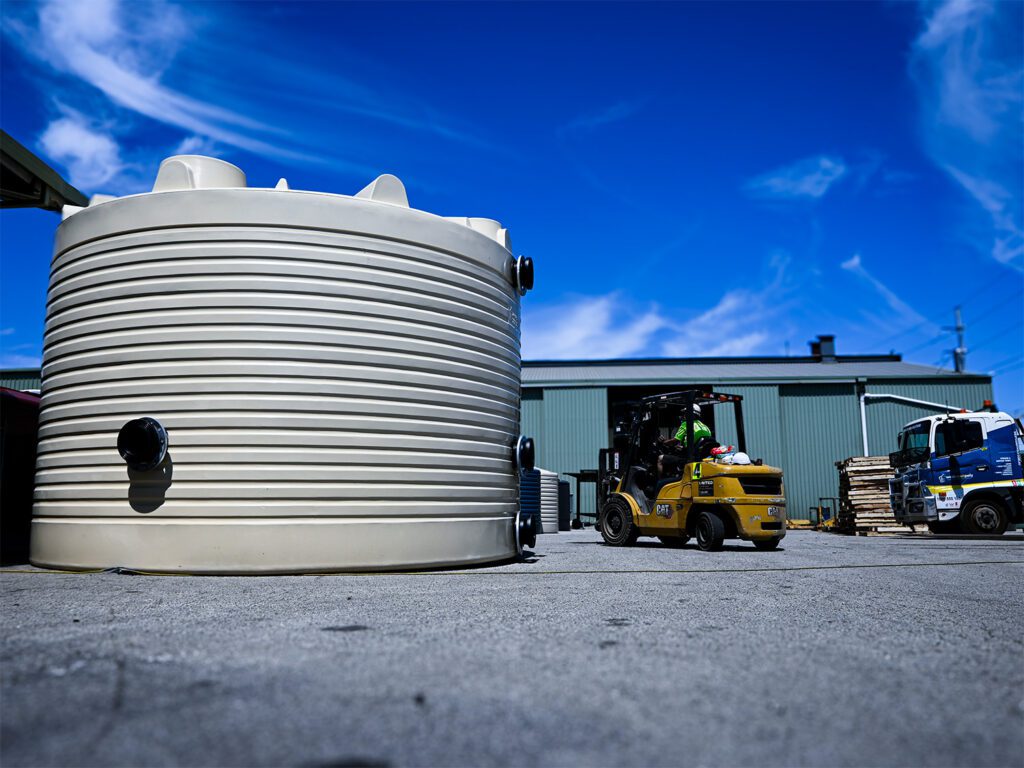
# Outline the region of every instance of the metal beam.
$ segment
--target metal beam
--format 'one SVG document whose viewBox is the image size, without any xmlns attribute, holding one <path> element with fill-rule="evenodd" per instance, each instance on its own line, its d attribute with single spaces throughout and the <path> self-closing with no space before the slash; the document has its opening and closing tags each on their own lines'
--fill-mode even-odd
<svg viewBox="0 0 1024 768">
<path fill-rule="evenodd" d="M 892 394 L 881 394 L 865 393 L 860 395 L 860 408 L 863 448 L 864 457 L 870 456 L 869 451 L 866 412 L 866 403 L 867 399 L 893 401 L 922 407 L 931 408 L 946 412 L 957 412 L 965 410 L 959 407 L 955 407 Z"/>
</svg>

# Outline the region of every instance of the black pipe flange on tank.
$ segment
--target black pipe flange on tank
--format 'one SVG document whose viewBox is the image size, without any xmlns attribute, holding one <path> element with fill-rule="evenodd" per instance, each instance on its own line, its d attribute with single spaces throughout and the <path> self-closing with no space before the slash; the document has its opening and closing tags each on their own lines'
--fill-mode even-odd
<svg viewBox="0 0 1024 768">
<path fill-rule="evenodd" d="M 124 424 L 118 434 L 117 449 L 122 458 L 132 470 L 147 471 L 158 467 L 166 456 L 168 447 L 168 436 L 165 428 L 153 417 L 140 417 Z"/>
<path fill-rule="evenodd" d="M 515 447 L 513 456 L 517 471 L 520 473 L 532 471 L 535 467 L 535 450 L 534 441 L 531 437 L 519 436 Z"/>
<path fill-rule="evenodd" d="M 515 522 L 517 553 L 521 554 L 525 546 L 532 548 L 536 547 L 537 525 L 535 517 L 532 513 L 523 513 L 521 509 L 517 514 Z"/>
<path fill-rule="evenodd" d="M 516 285 L 521 296 L 534 287 L 534 264 L 532 258 L 519 256 L 514 265 L 514 273 Z"/>
</svg>

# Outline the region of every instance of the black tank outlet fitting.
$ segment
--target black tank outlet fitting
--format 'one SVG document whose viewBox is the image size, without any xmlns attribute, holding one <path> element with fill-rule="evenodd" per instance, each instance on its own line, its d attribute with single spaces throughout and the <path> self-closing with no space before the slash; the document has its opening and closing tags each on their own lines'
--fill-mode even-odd
<svg viewBox="0 0 1024 768">
<path fill-rule="evenodd" d="M 517 529 L 517 539 L 520 551 L 525 547 L 534 548 L 536 545 L 537 527 L 537 522 L 533 514 L 520 512 L 516 519 Z"/>
<path fill-rule="evenodd" d="M 521 296 L 534 287 L 534 263 L 532 258 L 520 256 L 515 263 L 515 272 L 516 284 Z"/>
<path fill-rule="evenodd" d="M 517 469 L 520 473 L 532 471 L 535 467 L 535 450 L 534 441 L 531 437 L 520 436 L 517 441 L 514 452 L 514 459 Z"/>
<path fill-rule="evenodd" d="M 118 434 L 117 447 L 119 454 L 131 469 L 139 471 L 149 471 L 159 466 L 166 456 L 168 447 L 168 436 L 166 430 L 156 419 L 149 417 L 140 417 L 124 424 Z"/>
</svg>

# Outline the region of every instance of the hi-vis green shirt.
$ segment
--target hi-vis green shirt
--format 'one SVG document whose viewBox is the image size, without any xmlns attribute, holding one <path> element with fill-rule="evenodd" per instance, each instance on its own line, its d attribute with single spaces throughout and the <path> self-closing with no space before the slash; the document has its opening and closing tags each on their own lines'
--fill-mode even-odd
<svg viewBox="0 0 1024 768">
<path fill-rule="evenodd" d="M 693 420 L 693 430 L 695 442 L 699 442 L 703 438 L 712 438 L 711 430 L 703 423 L 699 420 Z M 681 444 L 686 445 L 687 440 L 686 431 L 686 424 L 685 420 L 680 426 L 674 438 L 680 441 Z"/>
</svg>

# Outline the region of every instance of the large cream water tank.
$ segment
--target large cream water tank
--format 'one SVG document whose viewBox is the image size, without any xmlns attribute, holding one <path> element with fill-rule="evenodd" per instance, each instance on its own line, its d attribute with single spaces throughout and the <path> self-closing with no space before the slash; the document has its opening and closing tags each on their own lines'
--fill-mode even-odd
<svg viewBox="0 0 1024 768">
<path fill-rule="evenodd" d="M 492 219 L 448 219 L 410 208 L 401 181 L 385 175 L 354 196 L 275 189 L 246 188 L 242 171 L 222 161 L 187 155 L 164 160 L 152 193 L 96 201 L 86 209 L 67 210 L 57 236 L 48 298 L 31 560 L 42 566 L 224 573 L 417 568 L 501 560 L 517 554 L 518 468 L 532 467 L 531 444 L 518 435 L 520 383 L 520 297 L 532 284 L 532 261 L 511 256 L 507 231 Z"/>
</svg>

